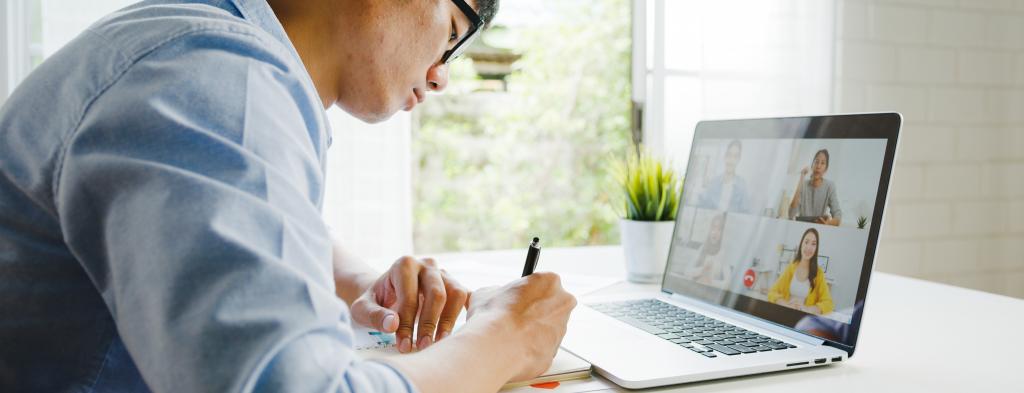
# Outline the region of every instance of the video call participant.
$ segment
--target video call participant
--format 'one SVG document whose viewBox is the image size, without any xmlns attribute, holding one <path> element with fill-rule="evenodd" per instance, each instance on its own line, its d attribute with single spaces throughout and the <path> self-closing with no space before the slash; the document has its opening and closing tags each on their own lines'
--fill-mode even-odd
<svg viewBox="0 0 1024 393">
<path fill-rule="evenodd" d="M 699 207 L 724 211 L 731 211 L 745 213 L 749 213 L 750 207 L 746 183 L 744 179 L 736 174 L 736 169 L 742 155 L 742 143 L 738 140 L 733 140 L 727 146 L 724 157 L 725 168 L 722 174 L 709 180 L 707 188 L 701 195 L 698 202 Z"/>
<path fill-rule="evenodd" d="M 829 152 L 825 149 L 820 149 L 815 154 L 810 168 L 803 168 L 790 207 L 789 215 L 791 219 L 835 226 L 840 225 L 842 214 L 837 193 L 835 182 L 823 178 L 829 167 Z M 811 178 L 805 181 L 808 172 L 812 173 Z"/>
<path fill-rule="evenodd" d="M 725 214 L 718 214 L 712 218 L 706 240 L 701 246 L 700 253 L 694 266 L 684 271 L 684 276 L 690 279 L 706 285 L 710 285 L 722 287 L 732 275 L 732 268 L 722 261 L 722 244 L 725 221 Z"/>
<path fill-rule="evenodd" d="M 819 269 L 817 265 L 820 235 L 815 228 L 809 228 L 802 235 L 798 252 L 794 259 L 785 269 L 769 291 L 768 301 L 813 314 L 826 314 L 833 311 L 834 306 L 826 280 L 824 272 Z"/>
</svg>

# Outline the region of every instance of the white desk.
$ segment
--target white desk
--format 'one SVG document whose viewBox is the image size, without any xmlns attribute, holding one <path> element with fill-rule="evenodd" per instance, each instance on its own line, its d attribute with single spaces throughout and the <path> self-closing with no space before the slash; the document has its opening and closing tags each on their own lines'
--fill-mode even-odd
<svg viewBox="0 0 1024 393">
<path fill-rule="evenodd" d="M 947 392 L 1019 392 L 1024 390 L 1024 300 L 887 274 L 875 271 L 871 282 L 861 331 L 855 355 L 842 364 L 776 373 L 660 388 L 651 391 L 709 392 L 730 391 L 835 393 L 840 392 L 936 391 Z M 618 246 L 573 248 L 544 248 L 537 269 L 555 271 L 562 275 L 579 274 L 625 277 L 622 250 Z M 446 261 L 469 260 L 506 266 L 511 263 L 521 269 L 526 249 L 433 255 L 443 267 Z M 635 291 L 659 286 L 645 286 L 621 282 L 601 291 Z M 608 382 L 609 388 L 597 391 L 627 391 Z"/>
</svg>

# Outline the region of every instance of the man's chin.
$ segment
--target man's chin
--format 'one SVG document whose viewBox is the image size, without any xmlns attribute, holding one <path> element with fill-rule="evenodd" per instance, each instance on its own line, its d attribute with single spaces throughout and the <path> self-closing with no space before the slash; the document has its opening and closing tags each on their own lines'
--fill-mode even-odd
<svg viewBox="0 0 1024 393">
<path fill-rule="evenodd" d="M 360 116 L 356 116 L 357 118 L 366 123 L 371 124 L 375 124 L 383 122 L 389 119 L 393 116 L 395 112 L 380 114 L 375 114 Z"/>
<path fill-rule="evenodd" d="M 368 124 L 375 124 L 383 122 L 391 118 L 398 110 L 397 109 L 382 111 L 360 111 L 352 110 L 341 105 L 337 106 L 352 116 Z"/>
</svg>

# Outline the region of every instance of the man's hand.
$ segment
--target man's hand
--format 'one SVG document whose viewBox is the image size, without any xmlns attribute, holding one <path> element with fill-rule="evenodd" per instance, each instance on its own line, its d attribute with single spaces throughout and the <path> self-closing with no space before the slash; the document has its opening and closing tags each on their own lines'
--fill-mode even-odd
<svg viewBox="0 0 1024 393">
<path fill-rule="evenodd" d="M 512 282 L 502 287 L 493 287 L 483 288 L 473 292 L 469 301 L 466 329 L 473 330 L 482 326 L 488 326 L 483 330 L 490 335 L 498 335 L 498 339 L 511 343 L 521 350 L 519 368 L 513 369 L 512 381 L 524 380 L 535 377 L 548 369 L 566 332 L 568 319 L 577 302 L 575 298 L 562 288 L 559 276 L 550 272 L 538 272 Z M 509 362 L 506 366 L 511 367 L 518 364 Z"/>
<path fill-rule="evenodd" d="M 411 351 L 414 334 L 414 325 L 418 318 L 419 324 L 415 330 L 417 347 L 420 351 L 450 334 L 458 316 L 466 305 L 469 292 L 437 266 L 434 260 L 429 258 L 419 259 L 407 256 L 399 259 L 358 298 L 353 302 L 351 309 L 353 320 L 357 323 L 386 332 L 396 332 L 399 352 L 406 353 Z"/>
</svg>

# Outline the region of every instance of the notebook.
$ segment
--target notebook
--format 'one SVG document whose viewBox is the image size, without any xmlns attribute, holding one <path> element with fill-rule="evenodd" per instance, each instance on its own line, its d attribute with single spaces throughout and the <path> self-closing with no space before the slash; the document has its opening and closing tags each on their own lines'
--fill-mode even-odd
<svg viewBox="0 0 1024 393">
<path fill-rule="evenodd" d="M 541 383 L 588 378 L 591 373 L 591 364 L 584 360 L 560 348 L 557 352 L 549 369 L 537 377 L 526 381 L 511 382 L 504 385 L 501 389 L 507 389 Z M 397 349 L 394 333 L 385 333 L 359 326 L 352 326 L 356 336 L 355 349 L 365 358 L 369 359 L 400 355 Z"/>
</svg>

